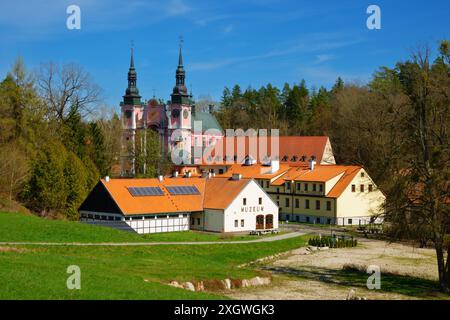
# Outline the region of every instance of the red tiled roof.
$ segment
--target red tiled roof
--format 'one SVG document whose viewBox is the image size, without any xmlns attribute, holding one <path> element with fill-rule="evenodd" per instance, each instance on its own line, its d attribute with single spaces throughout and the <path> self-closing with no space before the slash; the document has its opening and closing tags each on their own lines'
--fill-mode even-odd
<svg viewBox="0 0 450 320">
<path fill-rule="evenodd" d="M 321 163 L 329 137 L 325 136 L 279 136 L 279 157 L 281 162 L 292 165 L 305 165 L 313 155 L 319 164 Z M 222 146 L 220 155 L 222 159 L 225 157 L 228 143 L 232 142 L 234 155 L 238 155 L 238 143 L 243 146 L 238 158 L 242 157 L 237 161 L 242 162 L 245 156 L 250 155 L 260 163 L 266 162 L 264 158 L 266 155 L 270 158 L 272 155 L 272 138 L 267 136 L 267 144 L 266 148 L 262 147 L 263 154 L 262 155 L 262 159 L 259 157 L 260 137 L 253 138 L 247 137 L 242 137 L 224 138 L 221 143 L 218 141 L 216 147 L 219 148 L 221 144 Z M 213 150 L 211 154 L 214 160 L 217 153 L 217 150 Z M 303 156 L 306 161 L 301 161 Z M 251 151 L 250 146 L 252 146 Z"/>
</svg>

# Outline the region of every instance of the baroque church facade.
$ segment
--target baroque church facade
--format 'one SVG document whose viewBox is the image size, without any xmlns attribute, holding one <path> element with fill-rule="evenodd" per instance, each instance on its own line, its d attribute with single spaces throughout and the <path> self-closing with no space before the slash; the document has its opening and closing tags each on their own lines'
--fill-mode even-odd
<svg viewBox="0 0 450 320">
<path fill-rule="evenodd" d="M 161 143 L 161 153 L 167 157 L 173 150 L 177 150 L 177 156 L 181 158 L 183 163 L 190 164 L 201 161 L 201 157 L 194 158 L 195 150 L 214 145 L 217 140 L 223 138 L 223 131 L 216 119 L 212 114 L 212 106 L 206 113 L 202 110 L 197 110 L 193 98 L 192 93 L 188 93 L 185 82 L 186 74 L 183 63 L 182 50 L 180 46 L 177 68 L 175 74 L 175 84 L 169 101 L 162 103 L 154 97 L 148 101 L 143 102 L 137 86 L 137 74 L 134 63 L 134 53 L 132 48 L 128 76 L 128 86 L 120 104 L 123 128 L 121 166 L 121 176 L 135 176 L 135 165 L 134 152 L 137 141 L 137 133 L 141 130 L 150 129 L 158 133 Z"/>
</svg>

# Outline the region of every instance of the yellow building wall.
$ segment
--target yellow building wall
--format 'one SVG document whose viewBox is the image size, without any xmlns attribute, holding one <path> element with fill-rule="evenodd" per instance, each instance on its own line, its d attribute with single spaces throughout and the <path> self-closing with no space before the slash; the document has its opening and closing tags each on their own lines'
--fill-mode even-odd
<svg viewBox="0 0 450 320">
<path fill-rule="evenodd" d="M 361 169 L 339 198 L 337 201 L 337 208 L 336 215 L 340 225 L 348 225 L 348 219 L 353 219 L 352 224 L 359 224 L 360 219 L 362 224 L 370 222 L 370 218 L 375 215 L 379 215 L 383 213 L 382 205 L 385 203 L 385 195 L 379 190 L 375 184 L 370 178 L 365 170 Z M 373 185 L 373 191 L 369 193 L 369 184 Z M 360 185 L 364 185 L 364 192 L 360 192 Z M 352 185 L 356 186 L 356 192 L 352 192 Z M 360 173 L 365 173 L 363 178 Z"/>
</svg>

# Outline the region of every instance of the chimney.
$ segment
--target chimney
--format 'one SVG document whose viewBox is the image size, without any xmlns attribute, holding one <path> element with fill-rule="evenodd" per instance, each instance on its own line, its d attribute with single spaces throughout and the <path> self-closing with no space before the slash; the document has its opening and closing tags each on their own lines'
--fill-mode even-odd
<svg viewBox="0 0 450 320">
<path fill-rule="evenodd" d="M 280 165 L 279 160 L 273 160 L 270 162 L 271 168 L 271 173 L 273 174 L 280 170 Z"/>
<path fill-rule="evenodd" d="M 159 175 L 158 178 L 158 179 L 161 183 L 163 180 L 163 175 Z"/>
<path fill-rule="evenodd" d="M 232 176 L 232 180 L 237 181 L 241 180 L 242 179 L 242 175 L 238 173 L 233 173 Z"/>
<path fill-rule="evenodd" d="M 311 158 L 309 162 L 309 168 L 312 172 L 314 169 L 316 164 L 316 160 L 315 162 L 314 158 Z"/>
<path fill-rule="evenodd" d="M 178 177 L 178 171 L 174 171 L 173 173 L 173 177 L 176 178 Z"/>
<path fill-rule="evenodd" d="M 105 180 L 107 183 L 110 182 L 110 177 L 109 176 L 105 176 Z"/>
</svg>

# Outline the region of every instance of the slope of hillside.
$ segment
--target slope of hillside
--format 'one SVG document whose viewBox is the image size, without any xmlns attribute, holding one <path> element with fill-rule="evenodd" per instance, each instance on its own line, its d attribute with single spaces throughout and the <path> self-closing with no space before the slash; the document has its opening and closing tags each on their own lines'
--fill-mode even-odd
<svg viewBox="0 0 450 320">
<path fill-rule="evenodd" d="M 76 222 L 56 220 L 50 220 L 31 215 L 16 213 L 10 213 L 0 212 L 0 242 L 15 242 L 13 241 L 36 242 L 42 241 L 49 242 L 138 242 L 144 240 L 139 235 L 110 228 L 88 225 Z"/>
</svg>

